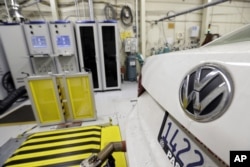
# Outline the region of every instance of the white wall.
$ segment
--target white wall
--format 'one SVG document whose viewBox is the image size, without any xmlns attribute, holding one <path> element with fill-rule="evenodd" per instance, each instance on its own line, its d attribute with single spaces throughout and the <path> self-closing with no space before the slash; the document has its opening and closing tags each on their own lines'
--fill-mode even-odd
<svg viewBox="0 0 250 167">
<path fill-rule="evenodd" d="M 190 26 L 201 26 L 201 21 L 202 11 L 197 11 L 184 15 L 179 16 L 171 20 L 166 20 L 162 22 L 155 23 L 154 21 L 166 17 L 169 11 L 173 11 L 176 13 L 184 11 L 198 6 L 202 4 L 201 0 L 186 0 L 186 2 L 182 0 L 155 0 L 157 1 L 151 0 L 146 1 L 146 29 L 147 33 L 146 50 L 146 54 L 149 56 L 152 48 L 158 49 L 164 46 L 167 41 L 171 46 L 180 47 L 183 49 L 187 47 L 189 41 L 188 40 L 189 35 L 188 34 Z M 180 33 L 184 35 L 184 38 L 180 40 L 177 40 L 177 34 L 181 34 Z M 167 24 L 173 24 L 175 28 L 169 28 Z"/>
<path fill-rule="evenodd" d="M 201 5 L 208 2 L 208 0 L 145 0 L 146 22 L 147 23 L 138 25 L 146 25 L 146 40 L 141 42 L 146 42 L 146 56 L 150 56 L 152 48 L 158 49 L 159 48 L 164 47 L 166 42 L 172 44 L 171 47 L 175 46 L 176 48 L 185 49 L 190 48 L 190 42 L 189 31 L 192 26 L 200 26 L 200 32 L 208 32 L 207 29 L 202 28 L 202 24 L 204 24 L 204 13 L 208 15 L 206 18 L 211 25 L 211 33 L 218 33 L 223 35 L 245 24 L 250 23 L 250 2 L 236 2 L 238 1 L 227 2 L 213 7 L 209 7 L 206 13 L 202 10 L 200 10 L 187 14 L 176 17 L 174 21 L 165 20 L 165 21 L 155 24 L 155 20 L 165 17 L 169 11 L 173 11 L 176 13 L 184 11 Z M 126 27 L 121 24 L 119 20 L 121 9 L 123 5 L 128 5 L 133 10 L 134 18 L 134 26 L 135 24 L 135 4 L 136 0 L 127 0 L 123 1 L 119 0 L 93 0 L 94 4 L 95 20 L 104 20 L 104 7 L 106 3 L 112 4 L 117 12 L 117 16 L 120 33 L 128 32 L 133 36 L 135 36 L 132 26 L 130 27 Z M 83 0 L 79 0 L 80 18 L 76 17 L 77 12 L 74 4 L 74 0 L 58 0 L 58 10 L 60 19 L 68 18 L 68 20 L 75 21 L 79 19 L 89 19 L 88 5 L 87 1 L 82 4 Z M 39 6 L 42 12 L 42 16 L 39 15 L 38 8 L 34 5 L 23 9 L 22 14 L 32 20 L 43 20 L 43 16 L 47 21 L 53 20 L 52 14 L 50 6 L 44 5 L 40 3 Z M 121 63 L 123 66 L 126 55 L 123 50 L 122 40 L 120 38 L 120 47 Z M 0 6 L 0 10 L 2 19 L 6 15 L 4 6 Z M 184 39 L 177 40 L 176 35 L 180 33 L 184 35 Z M 201 41 L 205 38 L 205 33 L 202 33 L 199 37 Z M 169 24 L 174 25 L 174 28 L 169 28 Z M 142 0 L 138 0 L 140 5 Z M 71 6 L 67 5 L 71 2 Z M 48 0 L 43 2 L 50 2 Z"/>
<path fill-rule="evenodd" d="M 202 24 L 206 24 L 203 17 L 206 13 L 202 10 L 198 10 L 187 14 L 176 17 L 174 21 L 166 20 L 157 24 L 154 23 L 155 20 L 159 20 L 161 18 L 166 17 L 166 15 L 169 11 L 173 11 L 176 13 L 185 11 L 199 6 L 203 4 L 209 2 L 206 0 L 146 0 L 146 32 L 147 30 L 146 52 L 147 56 L 150 55 L 152 48 L 158 48 L 163 47 L 165 42 L 169 42 L 174 41 L 172 46 L 177 47 L 180 49 L 185 49 L 190 48 L 190 28 L 193 26 L 200 26 L 200 43 L 204 40 L 208 25 L 205 25 L 206 29 L 201 30 L 202 28 Z M 207 8 L 207 14 L 206 18 L 211 25 L 210 32 L 213 33 L 217 33 L 223 35 L 232 31 L 250 22 L 250 2 L 241 2 L 233 1 L 231 2 L 227 2 L 214 6 Z M 184 34 L 184 38 L 180 40 L 177 40 L 176 35 L 180 33 Z M 174 28 L 168 28 L 169 23 L 174 23 Z"/>
<path fill-rule="evenodd" d="M 227 2 L 220 5 L 216 6 L 212 8 L 210 17 L 211 21 L 211 29 L 212 33 L 218 33 L 222 35 L 223 35 L 232 31 L 237 28 L 242 26 L 245 24 L 250 23 L 250 5 L 249 1 L 248 3 L 233 1 L 231 2 Z"/>
</svg>

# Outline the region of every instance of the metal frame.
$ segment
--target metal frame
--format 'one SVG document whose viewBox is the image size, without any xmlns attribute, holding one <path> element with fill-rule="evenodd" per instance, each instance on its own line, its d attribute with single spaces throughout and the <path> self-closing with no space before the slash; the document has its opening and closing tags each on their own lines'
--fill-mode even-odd
<svg viewBox="0 0 250 167">
<path fill-rule="evenodd" d="M 89 121 L 96 120 L 97 117 L 96 112 L 95 101 L 93 91 L 92 77 L 91 73 L 75 73 L 77 74 L 63 75 L 63 82 L 65 89 L 66 98 L 68 103 L 70 115 L 71 118 L 68 120 L 75 121 Z M 92 107 L 94 111 L 93 112 L 93 118 L 80 118 L 78 119 L 74 118 L 74 113 L 72 105 L 73 104 L 71 98 L 70 99 L 69 85 L 67 84 L 67 80 L 68 78 L 83 77 L 81 76 L 86 77 L 86 75 L 89 79 L 88 80 L 90 88 L 90 96 L 92 103 Z"/>
<path fill-rule="evenodd" d="M 103 90 L 108 90 L 121 89 L 121 83 L 120 66 L 119 56 L 118 43 L 118 34 L 117 23 L 98 23 L 98 30 L 100 50 L 100 55 L 101 65 L 103 80 Z M 106 27 L 104 26 L 113 26 L 115 29 L 115 41 L 116 53 L 117 75 L 117 85 L 119 86 L 111 87 L 107 87 L 106 82 L 105 70 L 104 57 L 104 53 L 102 32 L 102 27 Z"/>
<path fill-rule="evenodd" d="M 76 47 L 75 40 L 74 28 L 72 23 L 68 21 L 57 21 L 55 22 L 50 22 L 49 24 L 50 36 L 53 47 L 54 55 L 55 55 L 55 59 L 57 70 L 60 73 L 65 71 L 67 71 L 61 66 L 67 62 L 67 66 L 69 66 L 69 70 L 66 70 L 70 72 L 79 72 L 79 66 L 78 62 L 77 53 Z M 56 36 L 59 35 L 65 35 L 69 36 L 70 40 L 70 47 L 58 47 L 56 41 L 57 41 Z M 62 64 L 62 60 L 64 63 Z M 71 63 L 71 67 L 70 65 Z"/>
<path fill-rule="evenodd" d="M 32 56 L 31 55 L 30 60 L 34 73 L 34 74 L 39 75 L 48 75 L 48 73 L 57 73 L 57 69 L 52 67 L 57 67 L 56 66 L 56 63 L 54 58 L 50 56 L 44 55 L 46 56 L 34 56 L 36 57 Z M 43 72 L 43 68 L 39 67 L 40 66 L 36 64 L 40 64 L 42 61 L 43 66 L 45 70 Z M 49 72 L 48 70 L 48 67 L 51 67 Z M 47 68 L 45 68 L 46 66 Z"/>
<path fill-rule="evenodd" d="M 39 21 L 37 22 L 30 22 L 23 24 L 23 27 L 27 45 L 29 52 L 29 56 L 32 58 L 31 63 L 33 67 L 34 71 L 34 73 L 38 75 L 42 75 L 47 74 L 51 72 L 54 73 L 58 73 L 53 54 L 53 49 L 50 34 L 49 26 L 47 22 L 43 21 Z M 45 38 L 46 42 L 46 47 L 38 47 L 34 48 L 31 38 L 36 36 L 41 36 Z"/>
<path fill-rule="evenodd" d="M 22 86 L 25 86 L 25 79 L 27 76 L 27 74 L 33 74 L 33 71 L 30 60 L 28 55 L 29 55 L 28 49 L 26 44 L 25 35 L 23 31 L 23 27 L 22 24 L 16 24 L 12 24 L 0 25 L 0 38 L 5 55 L 13 78 L 14 83 L 16 88 L 18 88 Z"/>
<path fill-rule="evenodd" d="M 26 40 L 28 47 L 30 55 L 49 55 L 53 53 L 52 43 L 50 37 L 50 35 L 49 26 L 47 22 L 40 21 L 42 22 L 34 22 L 26 23 L 23 25 L 25 34 Z M 33 37 L 34 36 L 43 36 L 45 39 L 47 44 L 45 48 L 41 47 L 34 48 L 32 44 L 31 37 Z"/>
<path fill-rule="evenodd" d="M 52 76 L 48 75 L 46 76 L 37 76 L 29 77 L 25 80 L 26 86 L 27 91 L 30 98 L 29 98 L 31 102 L 32 108 L 37 122 L 39 126 L 52 125 L 62 123 L 66 122 L 65 121 L 62 109 L 61 100 L 60 102 L 59 94 L 58 90 L 55 76 Z M 55 91 L 55 95 L 58 106 L 59 114 L 61 118 L 59 121 L 57 121 L 49 123 L 45 123 L 41 122 L 40 116 L 39 115 L 37 111 L 37 107 L 36 107 L 34 99 L 31 88 L 30 89 L 29 82 L 32 81 L 37 80 L 41 80 L 43 79 L 47 79 L 52 80 L 54 89 Z"/>
<path fill-rule="evenodd" d="M 29 77 L 25 80 L 26 84 L 27 91 L 30 98 L 31 103 L 34 114 L 37 122 L 39 126 L 50 125 L 51 125 L 68 122 L 73 121 L 89 121 L 96 120 L 97 116 L 96 112 L 96 108 L 94 96 L 93 91 L 92 77 L 91 73 L 82 73 L 68 74 L 67 73 L 63 74 L 50 75 L 42 76 L 35 76 Z M 55 95 L 57 107 L 58 107 L 59 115 L 61 119 L 59 121 L 55 121 L 50 123 L 43 123 L 39 114 L 42 114 L 37 109 L 36 101 L 36 97 L 32 96 L 34 95 L 32 91 L 34 91 L 30 86 L 30 82 L 35 80 L 39 81 L 46 80 L 51 80 L 53 84 L 53 88 Z M 89 92 L 89 99 L 91 103 L 89 104 L 91 109 L 94 109 L 93 110 L 89 112 L 91 113 L 89 118 L 84 116 L 76 118 L 75 114 L 76 112 L 73 107 L 74 103 L 71 96 L 71 91 L 70 84 L 68 84 L 67 80 L 71 78 L 80 78 L 83 77 L 87 77 L 88 86 L 89 86 L 87 91 Z M 58 81 L 58 79 L 60 80 L 62 81 Z M 58 90 L 61 89 L 60 91 Z"/>
<path fill-rule="evenodd" d="M 64 74 L 55 74 L 57 85 L 59 86 L 61 90 L 60 93 L 61 98 L 62 108 L 64 108 L 64 117 L 66 122 L 72 121 L 72 114 L 71 116 L 72 112 L 70 109 L 67 96 L 65 86 L 66 86 L 64 80 Z M 69 118 L 68 116 L 69 114 Z"/>
<path fill-rule="evenodd" d="M 2 81 L 2 79 L 4 76 L 9 70 L 9 66 L 8 66 L 5 53 L 4 54 L 2 43 L 0 38 L 0 81 Z M 8 94 L 6 90 L 4 88 L 2 84 L 0 84 L 0 100 L 4 99 Z M 1 38 L 1 34 L 0 36 Z"/>
</svg>

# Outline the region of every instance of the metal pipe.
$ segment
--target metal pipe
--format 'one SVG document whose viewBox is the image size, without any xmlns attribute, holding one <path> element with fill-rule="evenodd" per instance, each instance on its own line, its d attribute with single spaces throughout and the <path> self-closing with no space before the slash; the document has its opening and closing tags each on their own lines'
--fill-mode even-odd
<svg viewBox="0 0 250 167">
<path fill-rule="evenodd" d="M 134 11 L 136 11 L 135 15 L 136 19 L 135 18 L 136 22 L 136 39 L 137 45 L 136 43 L 137 46 L 137 48 L 136 53 L 138 50 L 139 44 L 138 46 L 139 41 L 139 37 L 138 32 L 139 34 L 138 30 L 139 32 L 138 23 L 138 0 L 136 0 L 136 8 L 135 6 L 136 10 Z"/>
<path fill-rule="evenodd" d="M 187 10 L 182 12 L 177 13 L 173 15 L 162 18 L 156 21 L 155 22 L 157 23 L 161 21 L 163 21 L 167 19 L 168 19 L 181 15 L 185 14 L 198 10 L 206 8 L 212 6 L 222 3 L 227 2 L 225 1 L 230 1 L 228 0 L 217 0 L 219 1 L 212 2 L 205 4 L 202 5 L 198 7 L 196 7 L 192 9 Z"/>
<path fill-rule="evenodd" d="M 50 0 L 50 4 L 52 15 L 53 20 L 59 20 L 58 4 L 58 1 L 52 0 Z"/>
<path fill-rule="evenodd" d="M 10 20 L 10 14 L 8 8 L 7 0 L 4 0 L 7 14 L 8 16 L 8 20 Z"/>
<path fill-rule="evenodd" d="M 76 11 L 76 15 L 79 21 L 80 16 L 78 2 L 78 0 L 75 0 L 75 5 Z"/>
<path fill-rule="evenodd" d="M 101 162 L 103 162 L 114 152 L 126 152 L 126 145 L 125 141 L 121 141 L 123 142 L 112 142 L 107 145 L 101 152 L 99 152 L 97 156 L 100 161 L 101 159 Z"/>
<path fill-rule="evenodd" d="M 16 0 L 10 0 L 10 5 L 15 5 L 16 4 Z"/>
<path fill-rule="evenodd" d="M 140 3 L 140 40 L 141 54 L 145 56 L 146 54 L 146 18 L 145 20 L 146 16 L 145 18 L 146 15 L 146 11 L 145 6 L 146 0 L 141 0 Z"/>
<path fill-rule="evenodd" d="M 11 0 L 8 6 L 10 16 L 12 19 L 12 21 L 16 21 L 20 22 L 24 21 L 24 18 L 21 14 L 21 9 L 17 1 L 18 0 Z"/>
<path fill-rule="evenodd" d="M 83 18 L 84 20 L 86 16 L 85 13 L 85 9 L 84 0 L 82 0 L 82 4 L 83 12 Z"/>
<path fill-rule="evenodd" d="M 112 142 L 110 143 L 102 150 L 96 155 L 93 155 L 86 159 L 81 162 L 80 167 L 96 167 L 100 165 L 106 161 L 111 155 L 114 152 L 126 152 L 126 142 L 124 141 L 120 141 L 122 142 Z"/>
<path fill-rule="evenodd" d="M 93 6 L 93 1 L 92 0 L 88 0 L 88 1 L 89 8 L 90 20 L 94 20 Z"/>
</svg>

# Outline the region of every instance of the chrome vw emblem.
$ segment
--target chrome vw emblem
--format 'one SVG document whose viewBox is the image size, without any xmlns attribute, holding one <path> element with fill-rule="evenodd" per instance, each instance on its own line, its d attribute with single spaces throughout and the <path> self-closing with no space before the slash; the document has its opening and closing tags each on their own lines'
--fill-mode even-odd
<svg viewBox="0 0 250 167">
<path fill-rule="evenodd" d="M 223 114 L 231 103 L 233 91 L 232 88 L 232 81 L 230 77 L 225 70 L 218 66 L 209 64 L 205 64 L 195 69 L 188 74 L 184 79 L 181 86 L 180 91 L 180 99 L 181 105 L 185 112 L 192 118 L 198 121 L 204 122 L 213 120 L 217 118 Z"/>
</svg>

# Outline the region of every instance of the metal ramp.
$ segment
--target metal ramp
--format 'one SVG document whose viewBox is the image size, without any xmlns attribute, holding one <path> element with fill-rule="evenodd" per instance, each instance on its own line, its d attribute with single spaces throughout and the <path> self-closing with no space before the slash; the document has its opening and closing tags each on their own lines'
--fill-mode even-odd
<svg viewBox="0 0 250 167">
<path fill-rule="evenodd" d="M 3 167 L 24 167 L 22 166 L 51 167 L 75 166 L 79 167 L 80 162 L 82 161 L 90 156 L 94 153 L 98 153 L 102 149 L 110 142 L 121 141 L 120 131 L 118 126 L 109 126 L 105 127 L 97 126 L 90 126 L 88 127 L 83 127 L 63 129 L 45 132 L 40 132 L 33 134 L 29 135 L 25 141 L 21 145 L 3 165 Z M 114 152 L 113 156 L 115 160 L 116 166 L 123 167 L 127 167 L 126 163 L 125 154 L 121 152 Z"/>
</svg>

